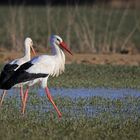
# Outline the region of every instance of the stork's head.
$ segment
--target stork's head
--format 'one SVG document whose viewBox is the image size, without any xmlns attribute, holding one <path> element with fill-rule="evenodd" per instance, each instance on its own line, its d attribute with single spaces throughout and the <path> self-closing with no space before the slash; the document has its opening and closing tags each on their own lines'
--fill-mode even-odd
<svg viewBox="0 0 140 140">
<path fill-rule="evenodd" d="M 62 39 L 62 38 L 57 35 L 52 35 L 50 39 L 51 43 L 51 44 L 55 44 L 61 48 L 61 49 L 65 49 L 66 51 L 72 55 L 72 53 L 69 49 L 65 43 Z"/>
<path fill-rule="evenodd" d="M 34 55 L 36 55 L 36 53 L 33 47 L 33 42 L 31 38 L 27 37 L 25 40 L 25 47 L 28 47 L 26 48 L 30 47 Z"/>
<path fill-rule="evenodd" d="M 28 47 L 33 46 L 33 42 L 31 38 L 27 37 L 25 40 L 25 46 L 30 46 Z"/>
</svg>

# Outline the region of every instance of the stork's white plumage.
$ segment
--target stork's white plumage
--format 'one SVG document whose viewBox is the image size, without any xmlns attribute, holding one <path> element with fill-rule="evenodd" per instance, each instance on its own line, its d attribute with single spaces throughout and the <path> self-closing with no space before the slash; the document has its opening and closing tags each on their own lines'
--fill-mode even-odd
<svg viewBox="0 0 140 140">
<path fill-rule="evenodd" d="M 5 88 L 9 89 L 10 88 L 16 84 L 23 83 L 28 83 L 29 86 L 39 81 L 41 82 L 41 86 L 45 89 L 47 96 L 53 105 L 57 112 L 59 117 L 61 117 L 61 113 L 56 106 L 52 98 L 48 88 L 47 85 L 47 81 L 49 76 L 57 76 L 63 72 L 65 68 L 65 56 L 62 49 L 64 49 L 71 54 L 72 54 L 70 50 L 67 47 L 67 46 L 59 36 L 55 35 L 52 35 L 50 41 L 51 43 L 52 55 L 43 55 L 35 57 L 28 62 L 22 65 L 16 70 L 14 75 L 5 83 Z M 25 101 L 23 109 L 23 113 L 24 113 L 26 102 L 28 94 L 28 88 L 25 94 L 25 98 L 24 101 Z"/>
<path fill-rule="evenodd" d="M 14 65 L 16 65 L 14 64 L 18 65 L 16 69 L 15 67 L 14 72 L 17 68 L 18 70 L 18 67 L 25 63 L 26 62 L 31 60 L 31 49 L 34 55 L 36 55 L 36 54 L 33 47 L 33 42 L 31 38 L 27 37 L 24 42 L 25 49 L 24 56 L 20 58 L 14 60 L 7 64 Z"/>
<path fill-rule="evenodd" d="M 14 73 L 20 66 L 26 62 L 29 62 L 27 61 L 31 60 L 31 54 L 30 50 L 32 49 L 32 50 L 35 56 L 36 54 L 33 47 L 33 42 L 31 38 L 27 37 L 24 42 L 25 50 L 24 56 L 21 58 L 16 59 L 6 64 L 3 69 L 0 75 L 0 88 L 5 90 L 3 92 L 1 100 L 0 105 L 2 105 L 3 100 L 6 93 L 6 91 L 4 87 L 3 89 L 3 86 L 5 83 Z M 23 99 L 23 97 L 22 84 L 19 85 L 20 89 L 21 98 Z"/>
</svg>

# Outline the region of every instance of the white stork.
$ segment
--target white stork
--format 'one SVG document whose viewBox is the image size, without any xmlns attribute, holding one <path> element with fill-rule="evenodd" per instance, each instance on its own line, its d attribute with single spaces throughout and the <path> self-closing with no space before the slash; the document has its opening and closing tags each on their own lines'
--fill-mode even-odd
<svg viewBox="0 0 140 140">
<path fill-rule="evenodd" d="M 15 73 L 11 78 L 7 80 L 3 88 L 8 89 L 9 89 L 16 84 L 23 83 L 28 83 L 29 86 L 39 81 L 41 82 L 42 89 L 43 88 L 45 88 L 45 91 L 48 98 L 53 105 L 59 117 L 63 116 L 62 115 L 60 111 L 58 109 L 53 100 L 50 92 L 47 86 L 47 81 L 49 76 L 57 76 L 63 72 L 64 72 L 65 64 L 65 56 L 63 52 L 63 48 L 64 49 L 72 55 L 71 51 L 67 48 L 67 46 L 60 37 L 56 35 L 52 35 L 50 40 L 51 44 L 52 55 L 43 55 L 35 57 L 28 62 L 27 62 L 19 67 L 15 72 Z M 25 93 L 24 104 L 22 110 L 23 114 L 24 114 L 26 103 L 28 95 L 28 91 L 29 87 L 28 87 Z"/>
<path fill-rule="evenodd" d="M 20 66 L 26 62 L 27 62 L 32 59 L 31 58 L 30 48 L 35 56 L 36 55 L 35 51 L 33 47 L 33 42 L 31 38 L 27 37 L 24 42 L 25 48 L 25 53 L 23 57 L 21 58 L 16 59 L 6 64 L 3 69 L 0 75 L 0 88 L 3 89 L 4 89 L 3 92 L 0 103 L 0 107 L 2 104 L 3 100 L 6 93 L 6 90 L 3 88 L 2 88 L 5 83 L 14 73 L 14 71 L 16 71 Z M 22 101 L 23 101 L 23 88 L 21 83 L 20 85 L 17 86 L 20 87 L 20 93 Z"/>
</svg>

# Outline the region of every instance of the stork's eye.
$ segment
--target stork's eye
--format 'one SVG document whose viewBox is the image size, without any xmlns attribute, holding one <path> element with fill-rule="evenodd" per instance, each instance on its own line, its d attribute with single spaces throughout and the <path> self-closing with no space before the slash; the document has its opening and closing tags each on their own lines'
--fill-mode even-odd
<svg viewBox="0 0 140 140">
<path fill-rule="evenodd" d="M 58 39 L 56 40 L 60 42 L 60 39 L 56 38 Z"/>
</svg>

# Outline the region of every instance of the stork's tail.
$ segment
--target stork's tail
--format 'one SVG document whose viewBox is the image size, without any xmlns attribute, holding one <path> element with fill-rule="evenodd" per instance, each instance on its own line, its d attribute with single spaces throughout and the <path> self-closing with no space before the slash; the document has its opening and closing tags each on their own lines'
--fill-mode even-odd
<svg viewBox="0 0 140 140">
<path fill-rule="evenodd" d="M 4 71 L 2 71 L 0 75 L 0 89 L 5 89 L 5 86 L 4 86 L 7 81 L 9 80 L 12 75 L 13 75 L 14 71 L 8 73 Z"/>
</svg>

